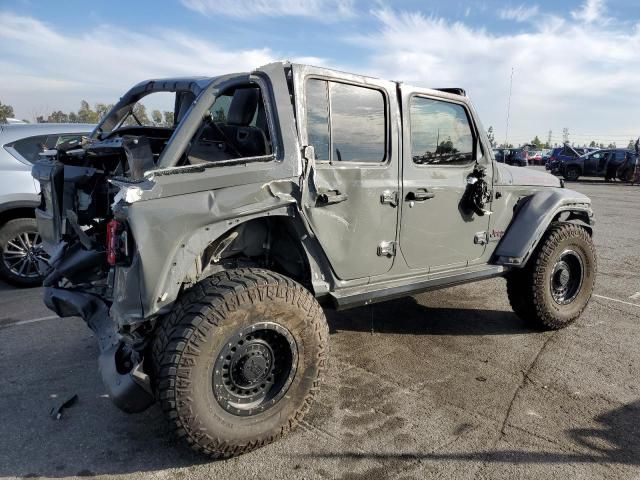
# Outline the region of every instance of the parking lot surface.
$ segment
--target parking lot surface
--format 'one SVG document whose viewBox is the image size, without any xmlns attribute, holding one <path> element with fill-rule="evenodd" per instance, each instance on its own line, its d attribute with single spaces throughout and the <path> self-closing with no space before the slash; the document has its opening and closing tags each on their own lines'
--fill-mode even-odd
<svg viewBox="0 0 640 480">
<path fill-rule="evenodd" d="M 157 406 L 138 416 L 121 413 L 106 396 L 97 371 L 97 345 L 89 329 L 79 319 L 57 319 L 41 304 L 41 289 L 19 290 L 0 284 L 0 477 L 49 477 L 164 478 L 393 479 L 640 478 L 640 187 L 585 180 L 567 185 L 592 197 L 597 218 L 595 238 L 599 261 L 596 294 L 582 317 L 572 327 L 556 332 L 534 332 L 513 314 L 508 304 L 504 279 L 496 279 L 339 313 L 327 312 L 331 330 L 331 360 L 320 397 L 299 428 L 279 442 L 238 458 L 214 462 L 174 443 Z M 50 408 L 75 393 L 80 399 L 57 421 L 48 416 Z"/>
</svg>

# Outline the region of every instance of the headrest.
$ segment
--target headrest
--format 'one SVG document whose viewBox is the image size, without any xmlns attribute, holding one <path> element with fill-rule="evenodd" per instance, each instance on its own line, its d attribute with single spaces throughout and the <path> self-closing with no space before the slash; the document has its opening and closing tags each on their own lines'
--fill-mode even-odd
<svg viewBox="0 0 640 480">
<path fill-rule="evenodd" d="M 248 126 L 251 122 L 256 112 L 260 94 L 259 88 L 243 88 L 235 90 L 229 109 L 227 123 L 231 125 Z"/>
</svg>

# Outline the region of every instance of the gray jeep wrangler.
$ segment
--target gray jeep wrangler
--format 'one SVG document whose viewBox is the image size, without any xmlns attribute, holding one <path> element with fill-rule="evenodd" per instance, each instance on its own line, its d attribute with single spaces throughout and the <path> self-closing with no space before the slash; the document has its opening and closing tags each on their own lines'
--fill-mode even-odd
<svg viewBox="0 0 640 480">
<path fill-rule="evenodd" d="M 429 89 L 298 64 L 273 63 L 251 72 L 217 77 L 155 80 L 140 83 L 125 94 L 80 148 L 52 150 L 32 168 L 42 192 L 36 220 L 50 259 L 45 284 L 44 303 L 61 317 L 81 316 L 95 333 L 100 347 L 99 368 L 110 398 L 123 410 L 137 413 L 158 400 L 176 434 L 200 451 L 219 458 L 239 454 L 272 442 L 292 429 L 310 408 L 327 361 L 328 328 L 322 305 L 343 309 L 498 276 L 506 276 L 507 292 L 515 313 L 542 328 L 561 329 L 575 320 L 587 305 L 594 287 L 596 258 L 592 241 L 593 215 L 588 197 L 567 189 L 552 175 L 495 163 L 485 131 L 463 89 Z M 137 118 L 135 106 L 141 99 L 160 93 L 176 97 L 172 125 L 145 125 Z"/>
</svg>

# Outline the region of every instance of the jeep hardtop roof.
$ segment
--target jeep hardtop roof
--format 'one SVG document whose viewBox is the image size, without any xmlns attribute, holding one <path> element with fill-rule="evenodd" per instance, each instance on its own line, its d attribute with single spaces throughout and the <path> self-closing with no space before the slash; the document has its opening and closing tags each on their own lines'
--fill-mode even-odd
<svg viewBox="0 0 640 480">
<path fill-rule="evenodd" d="M 207 77 L 203 76 L 185 77 L 173 77 L 150 79 L 139 82 L 126 93 L 126 96 L 131 96 L 137 94 L 148 93 L 156 91 L 178 91 L 176 90 L 190 91 L 197 96 L 200 92 L 208 87 L 215 81 L 223 76 L 228 77 L 248 75 L 259 70 L 267 65 L 271 66 L 279 64 L 286 70 L 295 67 L 303 68 L 307 67 L 322 70 L 336 74 L 347 76 L 355 76 L 366 79 L 384 80 L 379 77 L 377 77 L 323 67 L 319 67 L 307 64 L 303 64 L 286 62 L 273 62 L 275 63 L 265 65 L 258 67 L 251 72 L 238 72 L 217 76 Z M 466 97 L 466 92 L 463 88 L 455 87 L 420 87 L 455 95 Z M 390 81 L 399 85 L 406 84 L 402 81 Z"/>
</svg>

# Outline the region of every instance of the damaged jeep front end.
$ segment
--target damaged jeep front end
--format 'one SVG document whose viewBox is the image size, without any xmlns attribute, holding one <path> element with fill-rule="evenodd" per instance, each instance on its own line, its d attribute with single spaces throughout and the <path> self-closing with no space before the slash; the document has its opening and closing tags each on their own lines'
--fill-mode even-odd
<svg viewBox="0 0 640 480">
<path fill-rule="evenodd" d="M 51 150 L 32 169 L 33 176 L 41 185 L 41 203 L 36 212 L 38 225 L 50 262 L 46 265 L 45 304 L 61 317 L 78 316 L 84 320 L 97 337 L 100 349 L 99 368 L 109 395 L 116 405 L 127 412 L 140 412 L 154 402 L 149 349 L 159 318 L 169 312 L 183 290 L 220 270 L 245 266 L 272 267 L 304 282 L 324 282 L 319 275 L 311 276 L 305 257 L 292 238 L 303 236 L 284 220 L 300 214 L 295 206 L 300 172 L 299 150 L 295 129 L 282 133 L 276 126 L 277 114 L 285 125 L 295 125 L 286 79 L 281 64 L 250 73 L 210 78 L 173 79 L 143 82 L 126 93 L 80 148 Z M 173 125 L 141 125 L 135 114 L 137 101 L 154 92 L 175 92 Z M 219 98 L 226 96 L 231 117 L 248 125 L 221 125 L 211 116 Z M 237 107 L 246 108 L 248 102 L 254 106 L 250 113 L 233 111 Z M 272 133 L 267 138 L 258 134 L 259 127 Z M 284 162 L 285 148 L 294 161 Z M 251 119 L 262 123 L 263 127 L 251 126 Z M 276 113 L 277 105 L 287 106 Z M 261 136 L 262 142 L 249 141 Z"/>
<path fill-rule="evenodd" d="M 100 349 L 99 367 L 107 392 L 116 405 L 128 413 L 142 411 L 154 401 L 149 378 L 143 371 L 144 352 L 149 324 L 138 324 L 135 328 L 118 322 L 110 312 L 124 292 L 115 290 L 118 267 L 128 268 L 134 261 L 136 246 L 125 216 L 119 207 L 127 201 L 127 185 L 146 186 L 145 171 L 152 170 L 176 126 L 143 126 L 135 115 L 135 106 L 142 97 L 154 92 L 175 92 L 176 116 L 182 111 L 184 115 L 203 86 L 209 84 L 200 78 L 167 82 L 143 82 L 126 93 L 88 138 L 83 139 L 82 144 L 45 152 L 42 159 L 33 165 L 32 174 L 41 187 L 41 202 L 35 213 L 44 248 L 50 256 L 49 264 L 40 266 L 46 271 L 44 298 L 45 305 L 61 317 L 77 316 L 82 318 L 96 335 Z M 129 288 L 126 297 L 137 298 L 136 307 L 140 312 L 139 285 L 124 285 Z"/>
<path fill-rule="evenodd" d="M 129 138 L 117 146 L 96 142 L 81 151 L 71 152 L 60 151 L 36 163 L 32 171 L 34 178 L 40 182 L 42 194 L 41 204 L 36 210 L 36 217 L 45 247 L 51 257 L 43 284 L 45 288 L 44 299 L 45 305 L 61 317 L 77 316 L 82 318 L 96 335 L 100 349 L 99 368 L 110 398 L 122 409 L 129 412 L 137 412 L 145 409 L 154 401 L 149 380 L 142 370 L 141 344 L 133 337 L 125 338 L 109 314 L 113 299 L 113 266 L 119 261 L 124 261 L 132 246 L 125 224 L 115 219 L 110 205 L 120 189 L 109 181 L 115 174 L 133 170 L 128 166 L 121 165 L 123 158 L 132 164 L 141 163 L 140 155 L 126 143 L 136 147 L 142 142 Z"/>
</svg>

